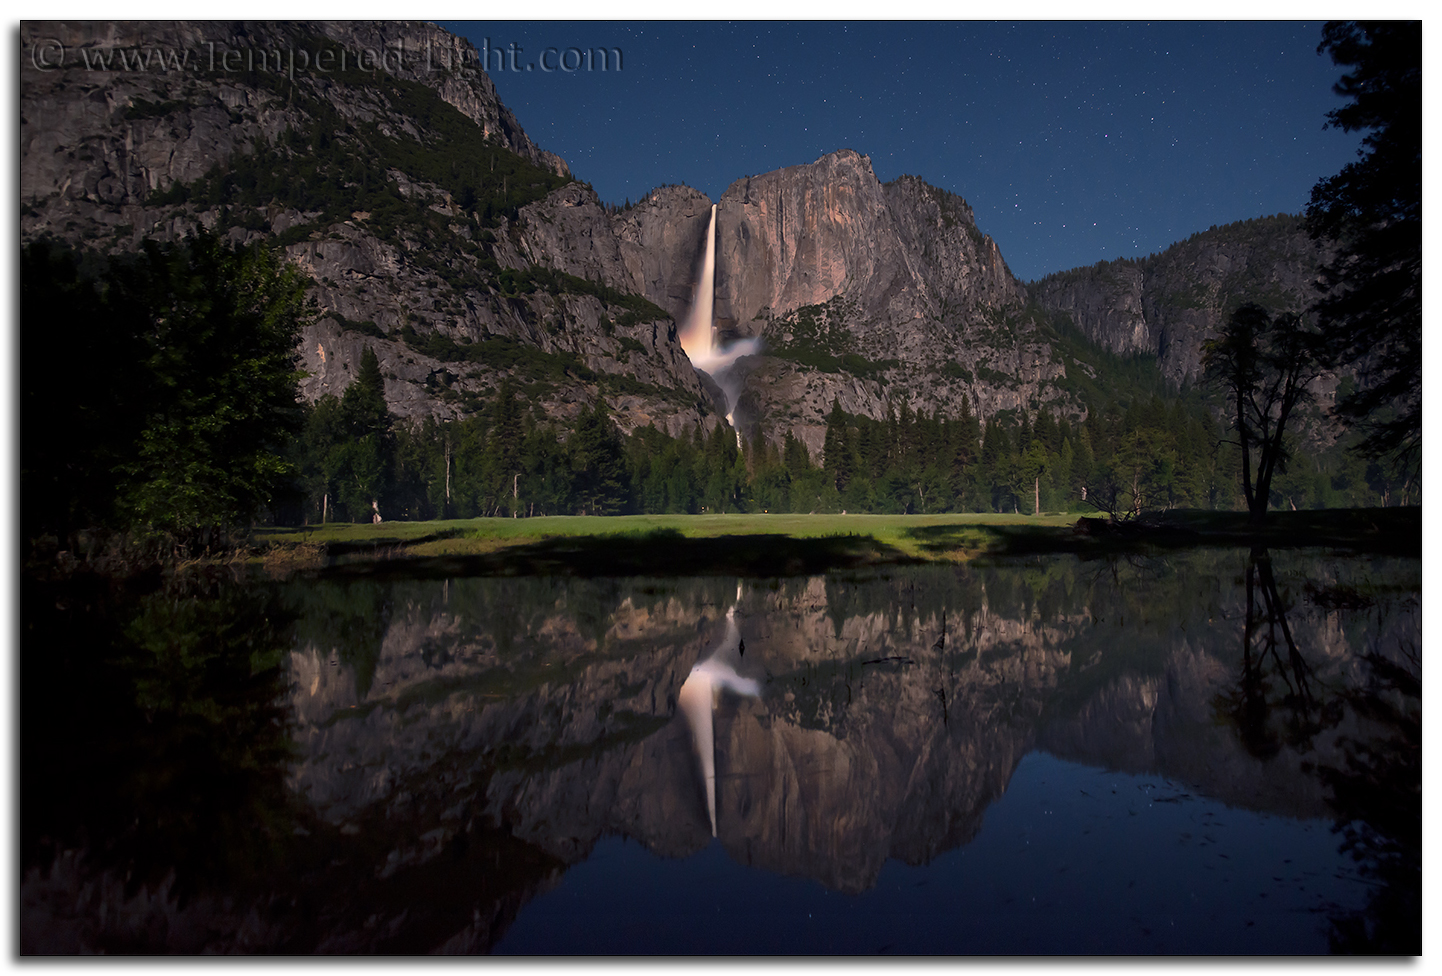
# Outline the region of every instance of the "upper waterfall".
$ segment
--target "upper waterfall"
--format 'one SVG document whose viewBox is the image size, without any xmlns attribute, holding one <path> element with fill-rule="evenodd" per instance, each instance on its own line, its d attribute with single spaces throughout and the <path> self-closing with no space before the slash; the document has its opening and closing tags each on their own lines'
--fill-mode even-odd
<svg viewBox="0 0 1442 976">
<path fill-rule="evenodd" d="M 692 306 L 679 335 L 681 345 L 694 366 L 716 379 L 726 397 L 727 405 L 726 422 L 735 426 L 734 412 L 742 378 L 735 375 L 723 375 L 740 357 L 757 353 L 762 345 L 759 338 L 740 339 L 721 347 L 716 344 L 714 322 L 715 257 L 717 205 L 712 204 L 701 271 L 696 286 Z M 741 434 L 737 430 L 737 444 L 741 447 Z"/>
<path fill-rule="evenodd" d="M 701 274 L 697 283 L 692 307 L 679 336 L 682 347 L 694 365 L 706 371 L 711 371 L 707 364 L 714 356 L 714 337 L 713 310 L 714 296 L 716 205 L 712 204 Z"/>
</svg>

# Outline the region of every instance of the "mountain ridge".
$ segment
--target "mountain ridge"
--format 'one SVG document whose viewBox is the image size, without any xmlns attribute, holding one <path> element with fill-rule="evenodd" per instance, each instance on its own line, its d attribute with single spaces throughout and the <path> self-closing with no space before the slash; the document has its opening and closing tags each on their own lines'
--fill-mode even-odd
<svg viewBox="0 0 1442 976">
<path fill-rule="evenodd" d="M 22 240 L 44 235 L 111 250 L 132 250 L 148 235 L 171 240 L 204 226 L 235 240 L 273 242 L 310 274 L 321 315 L 301 337 L 302 394 L 310 401 L 346 389 L 367 346 L 380 356 L 388 407 L 402 419 L 460 418 L 476 411 L 510 377 L 537 414 L 563 423 L 602 397 L 624 432 L 650 424 L 674 436 L 722 422 L 716 386 L 692 369 L 677 340 L 677 325 L 690 306 L 712 200 L 688 186 L 660 187 L 626 209 L 606 205 L 555 156 L 537 147 L 502 103 L 469 42 L 428 24 L 241 24 L 25 25 L 24 37 L 60 36 L 71 53 L 161 42 L 195 50 L 218 41 L 237 52 L 291 48 L 427 52 L 425 63 L 395 59 L 393 72 L 328 76 L 254 71 L 210 77 L 153 72 L 44 71 L 22 64 Z M 1235 242 L 1202 242 L 1185 261 L 1154 258 L 1062 272 L 1028 285 L 1018 281 L 964 199 L 909 175 L 881 184 L 864 154 L 843 148 L 813 161 L 734 181 L 717 201 L 716 328 L 720 341 L 760 336 L 764 354 L 741 361 L 737 426 L 748 439 L 797 437 L 819 459 L 830 406 L 879 420 L 895 409 L 951 413 L 963 399 L 978 418 L 1042 409 L 1079 419 L 1090 410 L 1068 380 L 1082 365 L 1052 342 L 1051 316 L 1069 316 L 1088 339 L 1116 353 L 1146 352 L 1174 385 L 1195 380 L 1201 343 L 1235 304 L 1260 292 L 1228 269 L 1238 264 L 1290 302 L 1303 301 L 1313 258 L 1289 226 L 1279 247 L 1253 241 L 1239 258 Z M 1201 282 L 1201 306 L 1178 309 L 1177 299 Z"/>
</svg>

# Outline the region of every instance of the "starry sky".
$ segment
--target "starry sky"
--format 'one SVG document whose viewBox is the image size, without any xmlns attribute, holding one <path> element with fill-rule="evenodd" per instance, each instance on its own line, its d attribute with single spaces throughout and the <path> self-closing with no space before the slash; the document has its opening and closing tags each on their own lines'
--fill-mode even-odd
<svg viewBox="0 0 1442 976">
<path fill-rule="evenodd" d="M 686 183 L 717 200 L 731 182 L 849 147 L 868 155 L 883 182 L 910 173 L 965 198 L 1015 274 L 1025 282 L 1056 271 L 1125 256 L 1146 256 L 1209 226 L 1272 213 L 1302 211 L 1314 183 L 1354 160 L 1361 136 L 1323 128 L 1325 113 L 1343 103 L 1331 90 L 1341 71 L 1318 48 L 1320 22 L 783 23 L 495 21 L 441 24 L 491 52 L 489 74 L 533 141 L 558 155 L 607 202 L 635 201 L 661 183 Z M 621 70 L 588 70 L 571 49 L 621 49 Z"/>
</svg>

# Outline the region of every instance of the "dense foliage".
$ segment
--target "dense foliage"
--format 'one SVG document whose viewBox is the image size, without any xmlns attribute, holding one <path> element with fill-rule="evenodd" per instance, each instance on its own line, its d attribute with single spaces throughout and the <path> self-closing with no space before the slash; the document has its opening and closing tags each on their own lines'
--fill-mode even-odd
<svg viewBox="0 0 1442 976">
<path fill-rule="evenodd" d="M 148 242 L 138 254 L 112 258 L 77 254 L 46 239 L 31 244 L 22 254 L 22 494 L 27 537 L 51 534 L 62 541 L 90 527 L 158 531 L 184 544 L 208 544 L 217 533 L 248 525 L 258 512 L 281 501 L 294 482 L 284 455 L 303 418 L 296 391 L 296 343 L 307 313 L 303 277 L 264 248 L 231 247 L 204 233 L 173 245 Z"/>
<path fill-rule="evenodd" d="M 585 514 L 761 512 L 861 512 L 898 513 L 1075 511 L 1245 507 L 1237 479 L 1237 450 L 1199 398 L 1134 397 L 1128 406 L 1106 400 L 1079 423 L 1047 411 L 1009 412 L 979 422 L 962 399 L 955 414 L 914 412 L 906 404 L 879 421 L 832 406 L 820 458 L 789 432 L 777 443 L 763 437 L 739 443 L 735 431 L 722 423 L 675 438 L 648 425 L 625 436 L 617 429 L 602 398 L 564 421 L 528 408 L 509 379 L 480 410 L 465 419 L 404 425 L 380 416 L 379 376 L 368 353 L 359 377 L 340 399 L 327 396 L 310 408 L 295 460 L 305 479 L 306 519 L 370 521 L 377 508 L 387 520 Z M 1381 468 L 1335 452 L 1338 459 L 1313 458 L 1276 472 L 1269 489 L 1272 504 L 1299 508 L 1388 503 L 1395 490 Z"/>
<path fill-rule="evenodd" d="M 1328 125 L 1349 132 L 1366 131 L 1358 160 L 1315 185 L 1307 212 L 1308 228 L 1315 236 L 1339 241 L 1339 255 L 1324 271 L 1326 292 L 1317 309 L 1323 332 L 1329 337 L 1329 358 L 1335 364 L 1359 364 L 1364 379 L 1339 406 L 1340 412 L 1366 429 L 1368 454 L 1393 458 L 1403 470 L 1420 471 L 1421 456 L 1422 226 L 1422 30 L 1420 20 L 1373 23 L 1329 23 L 1319 49 L 1350 70 L 1333 89 L 1349 102 L 1328 114 Z"/>
</svg>

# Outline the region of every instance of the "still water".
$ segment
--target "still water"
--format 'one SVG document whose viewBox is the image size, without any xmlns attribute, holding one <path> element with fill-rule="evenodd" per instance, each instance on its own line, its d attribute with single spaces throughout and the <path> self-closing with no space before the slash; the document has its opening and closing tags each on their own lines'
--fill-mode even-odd
<svg viewBox="0 0 1442 976">
<path fill-rule="evenodd" d="M 22 951 L 654 953 L 1294 953 L 1420 951 L 1420 560 L 1229 549 L 1090 561 L 1063 556 L 774 580 L 520 577 L 213 583 L 137 595 L 27 590 L 22 726 Z"/>
</svg>

